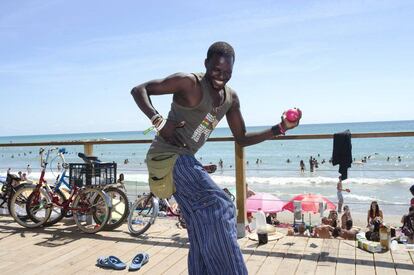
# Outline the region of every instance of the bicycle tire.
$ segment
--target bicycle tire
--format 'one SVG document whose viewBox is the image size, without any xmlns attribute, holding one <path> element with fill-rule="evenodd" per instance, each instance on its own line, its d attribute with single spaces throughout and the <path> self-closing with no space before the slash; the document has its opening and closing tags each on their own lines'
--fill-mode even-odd
<svg viewBox="0 0 414 275">
<path fill-rule="evenodd" d="M 158 215 L 159 205 L 158 199 L 152 195 L 148 195 L 137 199 L 134 203 L 130 210 L 128 217 L 128 228 L 131 234 L 135 236 L 138 236 L 146 232 L 155 221 Z"/>
<path fill-rule="evenodd" d="M 51 204 L 51 200 L 49 196 L 45 190 L 40 189 L 39 195 L 41 196 L 40 201 L 40 206 L 37 212 L 36 220 L 31 220 L 28 214 L 26 205 L 28 200 L 28 198 L 35 189 L 35 185 L 26 185 L 17 189 L 13 195 L 10 202 L 10 214 L 18 224 L 24 227 L 29 228 L 36 228 L 42 226 L 49 218 L 52 210 L 48 207 L 43 207 Z"/>
<path fill-rule="evenodd" d="M 95 233 L 103 229 L 109 218 L 111 209 L 109 197 L 101 190 L 96 189 L 92 188 L 87 188 L 82 190 L 77 194 L 73 203 L 73 216 L 76 224 L 81 231 L 87 233 Z M 99 217 L 97 220 L 94 216 Z"/>
<path fill-rule="evenodd" d="M 66 212 L 64 208 L 58 206 L 53 204 L 51 204 L 51 213 L 49 219 L 44 223 L 41 225 L 45 227 L 53 225 L 60 221 L 66 216 Z M 32 211 L 30 208 L 31 205 L 33 205 L 31 201 L 35 198 L 36 193 L 34 191 L 28 198 L 28 200 L 26 204 L 26 211 L 29 217 L 32 221 L 38 221 L 34 215 L 33 216 Z M 62 191 L 58 190 L 53 194 L 58 195 L 59 199 L 59 203 L 63 204 L 66 200 L 66 198 Z M 53 190 L 53 187 L 50 188 Z"/>
<path fill-rule="evenodd" d="M 104 189 L 105 193 L 110 197 L 111 203 L 112 209 L 111 207 L 110 217 L 107 222 L 103 229 L 104 230 L 113 230 L 117 228 L 123 224 L 126 220 L 128 216 L 129 212 L 129 204 L 127 195 L 123 191 L 118 188 L 114 187 L 109 187 Z"/>
<path fill-rule="evenodd" d="M 11 209 L 10 211 L 11 205 L 11 199 L 15 192 L 20 188 L 24 187 L 26 185 L 30 186 L 32 184 L 19 184 L 19 185 L 15 187 L 11 187 L 11 188 L 8 195 L 7 196 L 7 207 L 9 214 L 10 216 L 11 214 Z M 27 214 L 26 216 L 22 216 L 22 218 L 26 219 L 28 218 Z"/>
</svg>

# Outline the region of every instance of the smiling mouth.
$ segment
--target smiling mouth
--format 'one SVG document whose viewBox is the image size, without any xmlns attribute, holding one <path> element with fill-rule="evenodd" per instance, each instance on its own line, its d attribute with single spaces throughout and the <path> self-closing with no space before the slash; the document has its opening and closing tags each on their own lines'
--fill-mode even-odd
<svg viewBox="0 0 414 275">
<path fill-rule="evenodd" d="M 217 80 L 213 80 L 212 83 L 214 88 L 222 88 L 224 86 L 225 82 L 223 81 Z"/>
</svg>

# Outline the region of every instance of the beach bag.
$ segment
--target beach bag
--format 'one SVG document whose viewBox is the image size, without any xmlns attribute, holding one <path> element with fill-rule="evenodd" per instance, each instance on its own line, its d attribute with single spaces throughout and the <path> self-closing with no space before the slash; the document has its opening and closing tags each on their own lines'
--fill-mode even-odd
<svg viewBox="0 0 414 275">
<path fill-rule="evenodd" d="M 368 231 L 365 235 L 366 239 L 370 241 L 379 242 L 380 240 L 379 232 Z"/>
<path fill-rule="evenodd" d="M 159 153 L 155 154 L 147 155 L 147 164 L 149 175 L 149 183 L 151 192 L 160 198 L 167 198 L 171 197 L 174 192 L 175 194 L 175 186 L 173 180 L 173 169 L 176 161 L 179 155 L 174 153 Z"/>
</svg>

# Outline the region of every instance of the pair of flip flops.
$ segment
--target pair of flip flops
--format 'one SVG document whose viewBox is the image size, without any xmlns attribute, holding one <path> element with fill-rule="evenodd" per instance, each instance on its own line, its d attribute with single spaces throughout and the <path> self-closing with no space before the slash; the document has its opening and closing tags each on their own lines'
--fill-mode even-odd
<svg viewBox="0 0 414 275">
<path fill-rule="evenodd" d="M 122 270 L 126 268 L 126 264 L 123 262 L 118 258 L 114 256 L 110 256 L 106 257 L 101 257 L 97 259 L 97 266 L 103 268 L 118 270 Z M 138 253 L 132 260 L 130 265 L 129 268 L 130 271 L 134 271 L 138 270 L 149 261 L 149 255 L 146 253 Z"/>
</svg>

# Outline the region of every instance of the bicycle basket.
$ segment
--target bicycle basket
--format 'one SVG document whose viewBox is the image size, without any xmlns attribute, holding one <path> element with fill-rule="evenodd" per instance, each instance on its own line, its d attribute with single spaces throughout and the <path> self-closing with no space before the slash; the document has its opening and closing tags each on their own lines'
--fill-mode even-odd
<svg viewBox="0 0 414 275">
<path fill-rule="evenodd" d="M 100 186 L 105 185 L 112 184 L 116 183 L 116 173 L 117 165 L 114 161 L 113 163 L 97 163 L 93 164 L 85 163 L 69 163 L 69 181 L 74 182 L 76 186 L 81 187 L 85 185 L 88 186 Z"/>
</svg>

